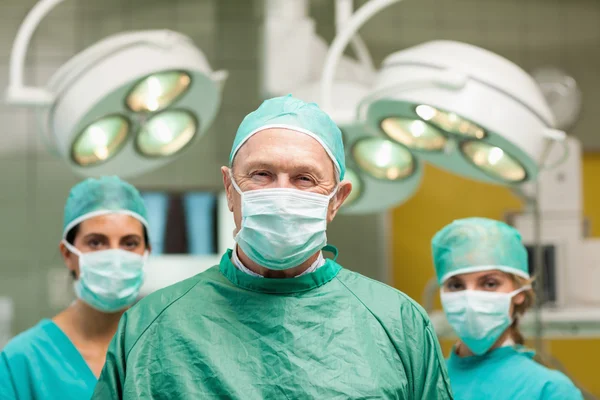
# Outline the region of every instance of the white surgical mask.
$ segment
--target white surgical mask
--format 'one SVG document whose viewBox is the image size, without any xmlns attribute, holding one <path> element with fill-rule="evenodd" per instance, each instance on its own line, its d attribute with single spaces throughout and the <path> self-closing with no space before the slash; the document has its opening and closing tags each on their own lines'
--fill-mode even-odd
<svg viewBox="0 0 600 400">
<path fill-rule="evenodd" d="M 335 195 L 337 188 L 329 195 L 323 195 L 295 189 L 281 188 L 255 190 L 243 192 L 231 177 L 232 184 L 241 196 L 242 202 L 242 221 L 240 230 L 235 236 L 235 240 L 247 256 L 253 261 L 259 265 L 272 270 L 283 270 L 299 266 L 327 244 L 326 230 L 327 226 L 327 216 L 330 199 Z"/>
<path fill-rule="evenodd" d="M 147 252 L 142 256 L 132 252 L 120 249 L 103 250 L 83 253 L 67 242 L 63 241 L 67 249 L 79 257 L 79 267 L 80 271 L 79 278 L 74 284 L 75 292 L 78 298 L 99 311 L 108 312 L 114 312 L 122 310 L 132 305 L 136 300 L 144 280 L 144 267 L 147 257 Z"/>
<path fill-rule="evenodd" d="M 461 340 L 474 354 L 481 355 L 489 350 L 512 323 L 513 319 L 510 313 L 512 298 L 516 295 L 531 288 L 526 286 L 509 293 L 490 292 L 473 290 L 466 290 L 455 292 L 441 292 L 441 298 L 442 304 L 449 323 Z"/>
</svg>

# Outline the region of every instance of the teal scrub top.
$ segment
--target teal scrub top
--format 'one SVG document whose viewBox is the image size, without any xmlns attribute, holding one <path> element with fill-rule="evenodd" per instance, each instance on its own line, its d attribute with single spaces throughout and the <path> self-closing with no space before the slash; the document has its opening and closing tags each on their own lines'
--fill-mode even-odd
<svg viewBox="0 0 600 400">
<path fill-rule="evenodd" d="M 83 400 L 91 398 L 97 380 L 82 356 L 62 330 L 52 320 L 44 319 L 34 327 L 18 335 L 7 344 L 0 354 L 0 400 L 23 400 L 64 399 Z"/>
<path fill-rule="evenodd" d="M 453 392 L 456 400 L 513 400 L 517 399 L 538 400 L 583 400 L 583 396 L 579 390 L 565 375 L 558 371 L 549 369 L 533 360 L 534 352 L 528 350 L 521 346 L 507 346 L 495 349 L 483 355 L 461 358 L 453 350 L 448 362 L 448 370 Z"/>
<path fill-rule="evenodd" d="M 107 360 L 94 393 L 94 399 L 107 400 L 116 399 L 394 399 L 447 400 L 452 398 L 444 360 L 431 324 L 424 311 L 404 294 L 388 286 L 344 269 L 331 259 L 313 273 L 290 279 L 271 279 L 251 276 L 238 270 L 231 262 L 229 252 L 223 256 L 220 264 L 192 278 L 151 294 L 125 313 L 107 355 Z"/>
</svg>

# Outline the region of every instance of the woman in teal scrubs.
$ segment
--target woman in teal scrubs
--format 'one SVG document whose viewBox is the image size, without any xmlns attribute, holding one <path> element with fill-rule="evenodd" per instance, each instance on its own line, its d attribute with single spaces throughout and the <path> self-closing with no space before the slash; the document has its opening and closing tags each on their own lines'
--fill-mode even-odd
<svg viewBox="0 0 600 400">
<path fill-rule="evenodd" d="M 521 236 L 515 229 L 501 222 L 482 218 L 469 218 L 453 222 L 435 235 L 432 242 L 433 257 L 437 276 L 441 289 L 441 301 L 449 323 L 460 339 L 452 351 L 447 364 L 452 390 L 456 400 L 514 400 L 518 399 L 537 400 L 583 400 L 582 394 L 564 374 L 547 368 L 533 360 L 534 353 L 523 347 L 524 340 L 518 329 L 519 319 L 534 301 L 528 266 L 527 252 L 521 241 Z"/>
<path fill-rule="evenodd" d="M 132 186 L 116 177 L 103 177 L 99 179 L 88 179 L 72 188 L 65 207 L 63 233 L 60 249 L 63 258 L 75 281 L 74 287 L 77 299 L 73 304 L 53 318 L 40 321 L 37 325 L 15 337 L 0 353 L 0 398 L 24 400 L 31 399 L 90 399 L 105 360 L 107 349 L 123 312 L 135 302 L 143 281 L 143 267 L 149 251 L 147 232 L 146 209 L 138 191 Z"/>
</svg>

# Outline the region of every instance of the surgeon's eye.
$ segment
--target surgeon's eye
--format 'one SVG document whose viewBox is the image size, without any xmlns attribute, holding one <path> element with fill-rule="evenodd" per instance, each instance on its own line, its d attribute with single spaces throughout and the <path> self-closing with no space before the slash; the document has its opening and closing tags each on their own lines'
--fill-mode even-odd
<svg viewBox="0 0 600 400">
<path fill-rule="evenodd" d="M 104 247 L 105 243 L 106 242 L 98 238 L 90 238 L 86 243 L 87 247 L 88 247 L 93 250 L 98 250 Z"/>
<path fill-rule="evenodd" d="M 311 187 L 315 185 L 315 178 L 314 180 L 311 176 L 305 175 L 301 175 L 296 178 L 297 185 L 301 187 Z"/>
<path fill-rule="evenodd" d="M 465 290 L 465 286 L 462 281 L 456 279 L 456 280 L 451 279 L 444 285 L 447 290 L 451 292 Z"/>
<path fill-rule="evenodd" d="M 141 240 L 137 238 L 129 238 L 122 241 L 121 246 L 124 250 L 132 251 L 137 249 L 140 245 L 141 244 Z"/>
<path fill-rule="evenodd" d="M 497 289 L 500 284 L 496 279 L 488 279 L 483 282 L 483 287 L 485 290 L 489 290 L 492 291 Z"/>
<path fill-rule="evenodd" d="M 256 182 L 263 183 L 264 183 L 268 182 L 271 178 L 271 174 L 267 171 L 255 171 L 250 174 L 251 179 Z"/>
</svg>

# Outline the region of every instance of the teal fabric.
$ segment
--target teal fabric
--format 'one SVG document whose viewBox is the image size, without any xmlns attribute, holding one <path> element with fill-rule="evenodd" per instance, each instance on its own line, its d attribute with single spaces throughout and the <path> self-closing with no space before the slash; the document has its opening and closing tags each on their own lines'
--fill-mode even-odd
<svg viewBox="0 0 600 400">
<path fill-rule="evenodd" d="M 115 176 L 106 176 L 98 178 L 89 178 L 81 182 L 73 187 L 70 192 L 64 210 L 63 231 L 63 235 L 66 235 L 68 230 L 73 227 L 73 223 L 85 219 L 85 216 L 91 213 L 107 211 L 118 212 L 128 212 L 134 215 L 147 227 L 147 211 L 143 200 L 139 192 L 135 187 Z"/>
<path fill-rule="evenodd" d="M 337 165 L 340 182 L 344 177 L 346 169 L 344 147 L 341 131 L 332 119 L 314 103 L 308 103 L 288 95 L 265 100 L 259 108 L 246 116 L 238 128 L 230 154 L 229 163 L 232 167 L 234 157 L 241 146 L 250 136 L 266 126 L 273 125 L 283 125 L 311 132 L 316 136 Z"/>
<path fill-rule="evenodd" d="M 331 259 L 313 273 L 290 279 L 274 279 L 253 277 L 239 270 L 230 262 L 231 250 L 223 256 L 220 264 L 192 278 L 151 294 L 125 313 L 108 352 L 107 360 L 94 394 L 94 399 L 358 399 L 396 399 L 443 400 L 452 398 L 444 361 L 433 329 L 423 310 L 405 295 L 385 285 L 344 269 Z"/>
<path fill-rule="evenodd" d="M 50 320 L 46 319 L 12 339 L 5 347 L 0 354 L 0 400 L 41 400 L 48 399 L 83 400 L 91 398 L 97 380 L 81 355 L 61 329 Z"/>
<path fill-rule="evenodd" d="M 512 227 L 502 222 L 485 218 L 468 218 L 455 221 L 445 227 L 437 233 L 432 240 L 432 253 L 437 277 L 440 284 L 450 276 L 471 271 L 489 269 L 496 269 L 517 274 L 525 277 L 529 277 L 527 252 L 522 242 L 520 233 Z"/>
<path fill-rule="evenodd" d="M 453 350 L 448 362 L 448 370 L 454 394 L 456 400 L 514 400 L 518 399 L 529 400 L 583 400 L 582 394 L 566 376 L 560 372 L 546 368 L 532 359 L 534 353 L 520 346 L 508 346 L 495 349 L 481 356 L 475 356 L 463 358 L 458 357 Z"/>
</svg>

